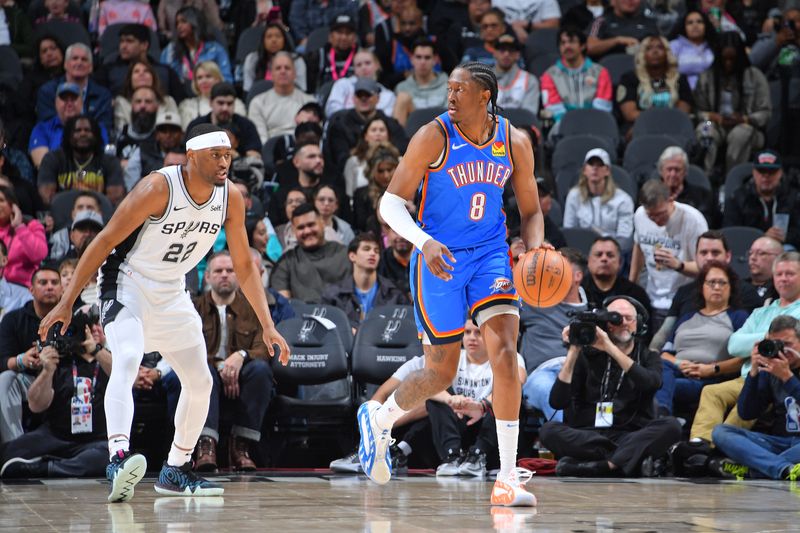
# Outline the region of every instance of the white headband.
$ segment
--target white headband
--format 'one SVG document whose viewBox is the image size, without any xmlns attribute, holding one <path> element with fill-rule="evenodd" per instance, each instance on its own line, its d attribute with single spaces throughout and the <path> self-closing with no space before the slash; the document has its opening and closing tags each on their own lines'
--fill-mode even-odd
<svg viewBox="0 0 800 533">
<path fill-rule="evenodd" d="M 225 132 L 217 131 L 200 135 L 191 139 L 186 142 L 186 150 L 199 150 L 217 147 L 222 147 L 231 148 L 231 146 L 229 138 Z"/>
</svg>

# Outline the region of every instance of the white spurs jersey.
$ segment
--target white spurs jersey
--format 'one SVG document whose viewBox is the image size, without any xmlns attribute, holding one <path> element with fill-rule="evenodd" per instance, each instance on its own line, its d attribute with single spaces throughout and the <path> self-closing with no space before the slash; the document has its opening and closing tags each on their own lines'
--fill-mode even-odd
<svg viewBox="0 0 800 533">
<path fill-rule="evenodd" d="M 131 270 L 149 279 L 165 282 L 182 282 L 186 273 L 193 269 L 208 253 L 224 225 L 226 217 L 228 197 L 228 180 L 224 186 L 214 187 L 211 197 L 200 206 L 191 197 L 184 184 L 180 166 L 169 166 L 156 171 L 166 177 L 169 188 L 169 198 L 166 210 L 160 218 L 150 217 L 115 248 L 101 267 L 98 283 L 101 295 L 114 292 L 119 275 Z"/>
</svg>

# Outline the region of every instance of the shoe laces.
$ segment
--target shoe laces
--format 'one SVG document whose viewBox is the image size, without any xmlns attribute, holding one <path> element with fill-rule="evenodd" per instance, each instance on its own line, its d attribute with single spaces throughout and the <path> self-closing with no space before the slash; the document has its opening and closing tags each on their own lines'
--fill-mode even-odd
<svg viewBox="0 0 800 533">
<path fill-rule="evenodd" d="M 745 475 L 749 474 L 749 469 L 747 466 L 736 463 L 728 462 L 723 462 L 723 471 L 727 472 L 735 476 L 737 480 L 743 480 Z M 799 472 L 800 474 L 800 469 L 795 474 L 796 478 Z M 799 465 L 795 465 L 792 470 Z M 790 476 L 792 475 L 790 470 Z"/>
<path fill-rule="evenodd" d="M 510 484 L 514 484 L 518 485 L 522 487 L 528 483 L 532 478 L 535 473 L 525 468 L 519 467 L 514 467 L 509 473 L 506 478 L 506 482 Z"/>
<path fill-rule="evenodd" d="M 215 447 L 213 439 L 209 437 L 201 438 L 198 442 L 197 446 L 199 455 L 207 455 L 213 453 Z"/>
</svg>

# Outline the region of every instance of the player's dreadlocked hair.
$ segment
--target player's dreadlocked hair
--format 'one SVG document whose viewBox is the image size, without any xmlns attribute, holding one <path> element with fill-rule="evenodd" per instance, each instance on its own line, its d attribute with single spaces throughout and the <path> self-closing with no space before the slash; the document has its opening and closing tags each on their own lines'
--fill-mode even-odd
<svg viewBox="0 0 800 533">
<path fill-rule="evenodd" d="M 462 69 L 470 73 L 471 77 L 486 90 L 490 91 L 490 113 L 495 117 L 498 112 L 497 100 L 498 94 L 498 84 L 495 72 L 491 66 L 473 61 L 460 64 L 456 68 Z"/>
</svg>

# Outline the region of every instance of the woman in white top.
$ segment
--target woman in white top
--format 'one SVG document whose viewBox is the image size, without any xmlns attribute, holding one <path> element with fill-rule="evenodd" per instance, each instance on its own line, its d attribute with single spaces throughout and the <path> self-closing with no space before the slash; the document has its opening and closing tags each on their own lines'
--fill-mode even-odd
<svg viewBox="0 0 800 533">
<path fill-rule="evenodd" d="M 263 36 L 261 46 L 258 50 L 250 53 L 245 58 L 242 69 L 243 81 L 243 88 L 245 92 L 249 91 L 253 84 L 259 80 L 272 80 L 270 68 L 272 60 L 277 52 L 284 51 L 292 54 L 296 73 L 295 83 L 302 91 L 306 92 L 306 65 L 302 56 L 294 54 L 292 43 L 287 31 L 283 25 L 277 22 L 272 22 L 266 26 Z"/>
<path fill-rule="evenodd" d="M 372 147 L 382 143 L 391 143 L 390 134 L 388 125 L 384 119 L 376 116 L 369 120 L 363 129 L 361 137 L 356 145 L 351 152 L 352 155 L 347 159 L 344 170 L 345 186 L 347 197 L 352 198 L 355 190 L 368 184 L 368 180 L 365 174 L 367 162 L 368 153 Z"/>
<path fill-rule="evenodd" d="M 359 77 L 369 78 L 377 81 L 381 70 L 378 58 L 372 51 L 365 49 L 360 49 L 354 57 L 354 75 L 334 82 L 331 91 L 325 104 L 325 112 L 327 117 L 331 117 L 336 111 L 354 108 L 355 83 Z M 392 116 L 396 100 L 395 93 L 379 83 L 381 89 L 377 106 L 382 111 L 388 116 Z"/>
<path fill-rule="evenodd" d="M 125 79 L 121 93 L 113 102 L 114 124 L 115 131 L 120 132 L 131 120 L 131 99 L 135 90 L 141 87 L 152 87 L 159 100 L 159 112 L 178 112 L 178 107 L 174 99 L 170 96 L 165 94 L 161 87 L 159 77 L 149 62 L 145 60 L 137 60 L 131 64 Z"/>
<path fill-rule="evenodd" d="M 204 116 L 211 112 L 210 101 L 209 96 L 214 85 L 224 80 L 222 73 L 216 63 L 212 61 L 199 62 L 195 67 L 192 83 L 192 88 L 197 97 L 189 98 L 183 100 L 178 108 L 181 119 L 183 129 L 185 132 L 190 122 L 200 116 Z M 234 112 L 242 116 L 247 116 L 245 105 L 238 97 L 235 101 L 235 107 Z"/>
<path fill-rule="evenodd" d="M 335 215 L 339 208 L 340 204 L 338 196 L 335 190 L 330 185 L 321 185 L 313 192 L 313 202 L 321 217 L 325 228 L 324 236 L 326 241 L 331 241 L 338 242 L 346 246 L 352 241 L 355 236 L 351 225 Z"/>
<path fill-rule="evenodd" d="M 624 251 L 630 250 L 632 245 L 634 204 L 630 196 L 616 186 L 611 174 L 610 157 L 605 150 L 597 148 L 587 151 L 578 184 L 570 190 L 567 196 L 564 209 L 563 228 L 584 228 L 594 230 L 598 235 L 615 237 Z"/>
</svg>

